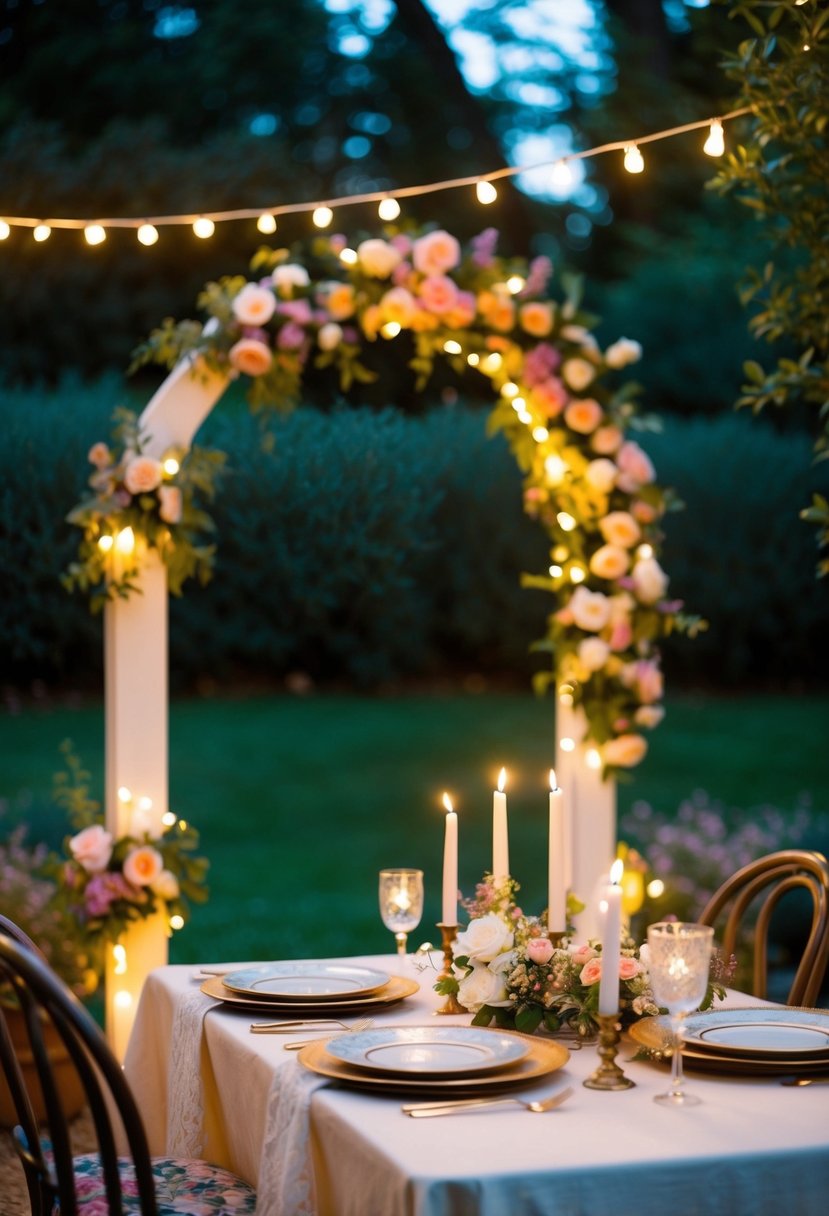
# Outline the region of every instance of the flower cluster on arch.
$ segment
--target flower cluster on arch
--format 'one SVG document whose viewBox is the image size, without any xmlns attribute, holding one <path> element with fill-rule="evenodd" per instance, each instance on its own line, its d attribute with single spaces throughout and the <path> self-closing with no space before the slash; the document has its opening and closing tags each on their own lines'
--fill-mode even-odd
<svg viewBox="0 0 829 1216">
<path fill-rule="evenodd" d="M 585 711 L 588 737 L 601 749 L 605 772 L 635 766 L 647 752 L 646 735 L 663 717 L 659 641 L 674 629 L 699 627 L 668 594 L 668 577 L 659 562 L 662 517 L 671 504 L 669 493 L 658 486 L 652 463 L 633 435 L 642 422 L 633 403 L 635 388 L 618 374 L 641 357 L 639 344 L 623 337 L 602 351 L 591 332 L 592 319 L 580 310 L 579 283 L 563 279 L 561 298 L 552 298 L 553 269 L 548 259 L 505 259 L 496 253 L 498 233 L 489 228 L 465 246 L 443 229 L 415 234 L 391 230 L 351 246 L 344 236 L 317 237 L 309 249 L 260 249 L 252 261 L 250 278 L 228 277 L 207 285 L 198 301 L 209 322 L 167 320 L 138 350 L 134 366 L 153 361 L 170 367 L 187 355 L 227 374 L 250 377 L 249 400 L 254 409 L 290 410 L 300 402 L 308 369 L 335 368 L 343 392 L 376 378 L 369 366 L 372 343 L 391 343 L 405 333 L 407 357 L 419 390 L 426 386 L 436 362 L 448 363 L 459 375 L 483 375 L 495 396 L 489 429 L 503 433 L 524 475 L 524 509 L 545 528 L 551 544 L 548 572 L 525 577 L 524 584 L 551 592 L 556 602 L 546 637 L 535 645 L 552 653 L 553 669 L 537 674 L 539 691 L 555 683 L 557 696 Z"/>
</svg>

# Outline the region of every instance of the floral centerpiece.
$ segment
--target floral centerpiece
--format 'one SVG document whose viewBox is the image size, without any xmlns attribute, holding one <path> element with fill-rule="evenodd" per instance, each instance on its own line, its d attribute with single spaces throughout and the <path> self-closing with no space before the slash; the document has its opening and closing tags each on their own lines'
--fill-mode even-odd
<svg viewBox="0 0 829 1216">
<path fill-rule="evenodd" d="M 494 1021 L 499 1026 L 532 1033 L 541 1027 L 553 1033 L 565 1029 L 587 1038 L 598 1032 L 598 1001 L 602 967 L 602 943 L 592 940 L 581 945 L 565 937 L 559 945 L 550 940 L 541 919 L 526 916 L 514 901 L 518 886 L 512 878 L 496 884 L 488 874 L 478 887 L 475 900 L 466 905 L 474 913 L 466 929 L 459 933 L 454 946 L 455 964 L 461 975 L 439 981 L 435 988 L 443 994 L 454 993 L 461 1004 L 474 1015 L 473 1025 L 488 1025 Z M 628 936 L 621 942 L 619 1014 L 623 1026 L 641 1017 L 661 1013 L 649 984 L 646 944 L 639 946 Z M 730 970 L 715 956 L 703 1008 L 709 1008 L 715 998 L 723 999 Z"/>
</svg>

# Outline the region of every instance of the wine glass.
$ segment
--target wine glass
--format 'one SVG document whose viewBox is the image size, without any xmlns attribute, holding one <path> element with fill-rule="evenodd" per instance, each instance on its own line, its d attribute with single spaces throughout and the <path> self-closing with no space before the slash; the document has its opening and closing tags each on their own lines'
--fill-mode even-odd
<svg viewBox="0 0 829 1216">
<path fill-rule="evenodd" d="M 385 926 L 395 934 L 398 955 L 405 958 L 408 933 L 417 927 L 422 917 L 424 896 L 423 871 L 418 869 L 382 869 L 379 874 L 379 901 L 381 917 Z"/>
<path fill-rule="evenodd" d="M 705 995 L 708 981 L 714 928 L 693 923 L 665 922 L 648 926 L 648 967 L 651 986 L 656 1002 L 669 1010 L 673 1042 L 671 1083 L 668 1091 L 653 1098 L 657 1103 L 670 1106 L 687 1106 L 699 1104 L 700 1098 L 683 1090 L 682 1042 L 684 1017 L 698 1008 Z"/>
</svg>

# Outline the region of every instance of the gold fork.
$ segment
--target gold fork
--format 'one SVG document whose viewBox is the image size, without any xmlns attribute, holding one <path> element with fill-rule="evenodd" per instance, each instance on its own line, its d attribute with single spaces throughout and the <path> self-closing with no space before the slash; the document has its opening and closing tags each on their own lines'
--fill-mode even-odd
<svg viewBox="0 0 829 1216">
<path fill-rule="evenodd" d="M 530 1101 L 513 1096 L 497 1098 L 484 1098 L 404 1105 L 400 1110 L 414 1118 L 424 1118 L 456 1113 L 464 1113 L 478 1109 L 494 1107 L 502 1105 L 517 1104 L 532 1113 L 545 1113 L 563 1104 L 574 1093 L 572 1086 L 546 1099 Z"/>
<path fill-rule="evenodd" d="M 365 1018 L 355 1022 L 351 1026 L 347 1027 L 345 1033 L 351 1033 L 369 1029 L 373 1024 L 373 1019 L 369 1018 Z M 320 1041 L 318 1039 L 305 1040 L 292 1042 L 283 1044 L 284 1051 L 295 1051 L 312 1043 Z M 321 1031 L 321 1035 L 330 1037 L 329 1032 L 325 1031 Z"/>
<path fill-rule="evenodd" d="M 250 1024 L 250 1033 L 294 1034 L 301 1030 L 307 1029 L 314 1030 L 318 1028 L 339 1027 L 345 1030 L 353 1029 L 353 1024 L 344 1022 L 333 1018 L 320 1018 L 316 1019 L 300 1019 L 289 1021 L 265 1022 L 255 1022 Z"/>
</svg>

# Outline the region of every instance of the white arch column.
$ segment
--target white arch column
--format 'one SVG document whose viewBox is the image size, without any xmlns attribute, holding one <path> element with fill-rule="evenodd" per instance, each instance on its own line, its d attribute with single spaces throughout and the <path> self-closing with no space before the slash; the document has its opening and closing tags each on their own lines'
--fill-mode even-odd
<svg viewBox="0 0 829 1216">
<path fill-rule="evenodd" d="M 136 552 L 140 569 L 136 593 L 107 602 L 104 619 L 105 680 L 105 794 L 106 828 L 118 837 L 139 826 L 160 835 L 169 803 L 168 766 L 168 594 L 166 569 L 157 554 Z M 176 366 L 151 399 L 139 419 L 145 453 L 159 460 L 171 448 L 188 450 L 197 430 L 227 387 L 228 378 L 188 359 Z M 105 972 L 107 1036 L 118 1058 L 124 1056 L 141 988 L 149 971 L 168 962 L 168 927 L 162 915 L 131 925 L 114 949 L 108 949 Z M 118 795 L 129 790 L 130 798 Z"/>
</svg>

